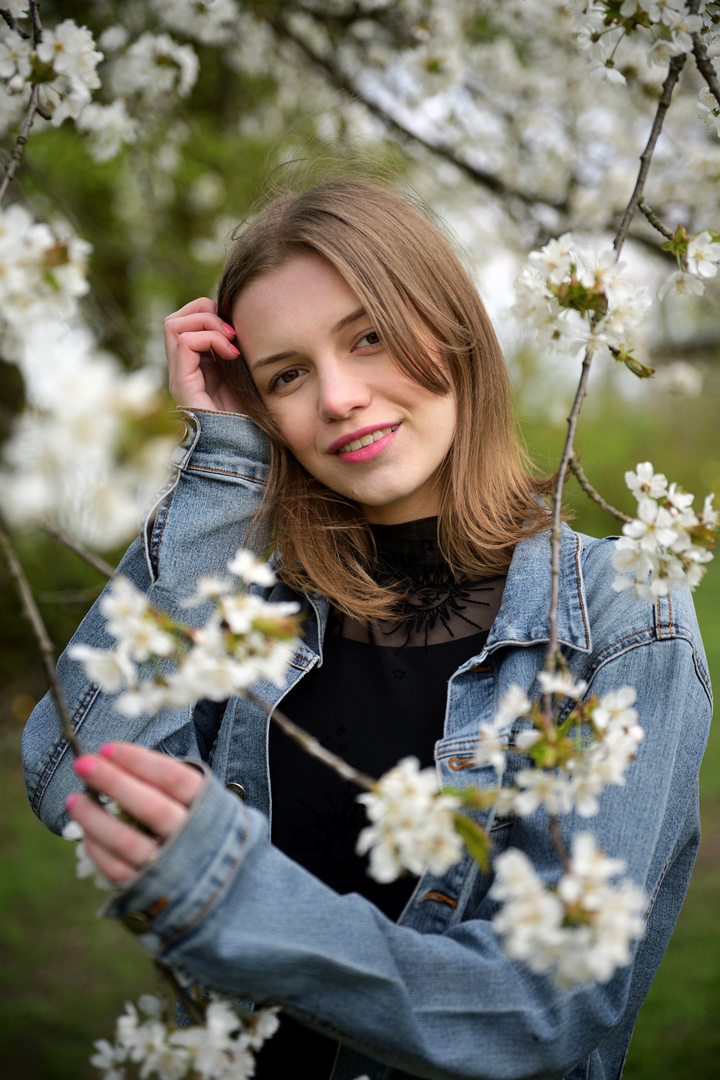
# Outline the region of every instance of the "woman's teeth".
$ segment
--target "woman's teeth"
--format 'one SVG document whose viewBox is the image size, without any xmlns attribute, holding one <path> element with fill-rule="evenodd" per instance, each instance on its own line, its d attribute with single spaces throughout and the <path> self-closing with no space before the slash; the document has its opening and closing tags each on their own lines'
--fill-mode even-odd
<svg viewBox="0 0 720 1080">
<path fill-rule="evenodd" d="M 356 451 L 373 443 L 390 433 L 396 430 L 398 425 L 388 427 L 379 429 L 362 437 L 361 439 L 351 441 L 340 448 L 337 452 L 338 454 Z"/>
</svg>

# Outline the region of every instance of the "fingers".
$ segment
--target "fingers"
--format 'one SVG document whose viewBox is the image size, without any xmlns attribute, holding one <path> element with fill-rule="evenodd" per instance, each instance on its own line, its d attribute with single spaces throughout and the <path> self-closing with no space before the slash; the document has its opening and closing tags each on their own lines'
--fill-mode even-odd
<svg viewBox="0 0 720 1080">
<path fill-rule="evenodd" d="M 84 844 L 89 855 L 103 874 L 112 882 L 126 881 L 154 857 L 158 849 L 158 842 L 127 823 L 118 819 L 86 795 L 70 796 L 67 805 L 73 818 L 82 826 L 84 833 Z"/>
<path fill-rule="evenodd" d="M 170 391 L 177 404 L 192 407 L 216 409 L 220 407 L 217 402 L 217 395 L 209 385 L 205 376 L 207 363 L 215 356 L 220 359 L 233 360 L 239 356 L 239 351 L 231 339 L 235 337 L 234 328 L 219 318 L 214 302 L 208 298 L 201 298 L 188 304 L 166 318 L 164 325 L 165 344 L 168 361 Z"/>
<path fill-rule="evenodd" d="M 202 787 L 204 777 L 201 771 L 166 754 L 162 754 L 132 743 L 117 742 L 107 744 L 100 749 L 99 756 L 104 759 L 110 761 L 117 767 L 152 785 L 168 795 L 175 801 L 186 807 L 190 806 Z"/>
<path fill-rule="evenodd" d="M 124 811 L 154 834 L 150 836 L 116 817 L 85 795 L 71 795 L 66 805 L 71 815 L 83 828 L 87 852 L 104 875 L 115 884 L 128 880 L 156 854 L 159 844 L 184 823 L 188 808 L 202 787 L 203 773 L 175 759 L 133 744 L 113 743 L 102 747 L 98 755 L 86 755 L 76 760 L 74 769 L 92 789 L 115 800 Z"/>
<path fill-rule="evenodd" d="M 120 767 L 105 757 L 87 755 L 76 760 L 74 767 L 76 773 L 94 790 L 114 800 L 132 817 L 162 839 L 166 838 L 183 823 L 187 812 L 186 806 L 160 789 Z"/>
</svg>

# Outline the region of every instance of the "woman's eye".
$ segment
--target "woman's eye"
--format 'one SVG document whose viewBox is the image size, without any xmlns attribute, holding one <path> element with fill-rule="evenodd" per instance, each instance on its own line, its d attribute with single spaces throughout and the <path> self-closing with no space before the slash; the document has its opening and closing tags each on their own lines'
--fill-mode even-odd
<svg viewBox="0 0 720 1080">
<path fill-rule="evenodd" d="M 269 389 L 272 390 L 278 387 L 289 385 L 291 383 L 301 374 L 300 369 L 289 369 L 276 375 L 271 381 Z"/>
<path fill-rule="evenodd" d="M 357 345 L 358 347 L 362 347 L 366 345 L 373 346 L 380 344 L 381 340 L 379 333 L 374 330 L 369 331 L 358 340 Z"/>
</svg>

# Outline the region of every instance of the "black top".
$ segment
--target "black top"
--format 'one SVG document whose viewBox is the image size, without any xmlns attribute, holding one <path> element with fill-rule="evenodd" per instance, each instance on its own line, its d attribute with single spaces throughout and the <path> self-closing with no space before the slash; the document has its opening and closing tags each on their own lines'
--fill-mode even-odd
<svg viewBox="0 0 720 1080">
<path fill-rule="evenodd" d="M 438 548 L 436 517 L 394 526 L 371 526 L 378 553 L 376 580 L 403 595 L 397 618 L 366 625 L 331 608 L 324 644 L 322 664 L 305 675 L 279 705 L 290 718 L 353 766 L 377 779 L 406 755 L 415 755 L 423 766 L 432 766 L 434 744 L 443 734 L 448 679 L 461 664 L 481 650 L 500 604 L 504 577 L 471 583 L 454 581 Z M 360 790 L 308 755 L 272 724 L 269 747 L 272 796 L 272 841 L 280 849 L 340 893 L 356 892 L 366 897 L 391 918 L 397 920 L 414 887 L 415 879 L 409 876 L 389 885 L 378 884 L 366 874 L 367 858 L 354 854 L 359 831 L 368 824 L 363 807 L 355 801 Z M 304 1058 L 312 1064 L 313 1076 L 330 1075 L 336 1044 L 283 1016 L 279 1032 L 259 1054 L 257 1078 L 267 1080 L 283 1075 Z"/>
</svg>

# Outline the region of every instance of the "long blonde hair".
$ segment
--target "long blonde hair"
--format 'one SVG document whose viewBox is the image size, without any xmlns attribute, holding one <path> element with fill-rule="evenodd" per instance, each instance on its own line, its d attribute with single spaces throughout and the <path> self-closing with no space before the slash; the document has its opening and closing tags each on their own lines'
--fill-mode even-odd
<svg viewBox="0 0 720 1080">
<path fill-rule="evenodd" d="M 517 541 L 547 526 L 547 510 L 537 497 L 548 490 L 551 479 L 534 477 L 516 432 L 507 367 L 489 318 L 470 278 L 447 241 L 413 202 L 376 181 L 335 176 L 303 191 L 281 195 L 264 208 L 233 242 L 218 288 L 218 315 L 231 323 L 233 304 L 246 285 L 301 253 L 313 252 L 329 261 L 361 301 L 391 355 L 410 377 L 435 394 L 456 393 L 457 425 L 454 441 L 441 468 L 438 541 L 454 576 L 472 581 L 506 573 Z M 261 514 L 264 527 L 270 527 L 282 579 L 295 589 L 321 592 L 340 610 L 364 619 L 390 616 L 397 603 L 397 594 L 373 581 L 374 544 L 370 528 L 356 505 L 326 488 L 301 466 L 284 443 L 256 389 L 243 360 L 227 365 L 227 376 L 252 417 L 271 437 L 270 475 Z M 428 330 L 444 358 L 446 371 L 440 369 L 422 341 Z"/>
</svg>

